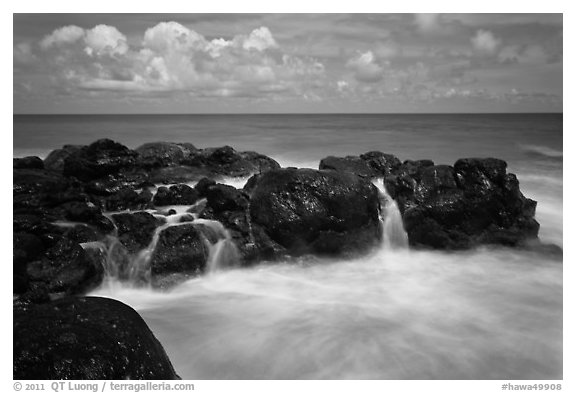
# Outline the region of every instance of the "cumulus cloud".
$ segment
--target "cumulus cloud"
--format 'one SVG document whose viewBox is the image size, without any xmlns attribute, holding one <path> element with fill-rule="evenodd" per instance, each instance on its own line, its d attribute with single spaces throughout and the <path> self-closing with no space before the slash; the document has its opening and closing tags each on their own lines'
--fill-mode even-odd
<svg viewBox="0 0 576 393">
<path fill-rule="evenodd" d="M 475 35 L 471 40 L 475 53 L 481 56 L 496 56 L 502 44 L 502 41 L 494 36 L 492 32 L 485 30 L 478 30 Z"/>
<path fill-rule="evenodd" d="M 381 81 L 384 75 L 384 69 L 378 64 L 375 55 L 371 50 L 366 52 L 362 53 L 348 61 L 347 66 L 354 71 L 354 76 L 358 81 L 368 83 L 373 83 Z"/>
<path fill-rule="evenodd" d="M 77 26 L 65 26 L 55 30 L 41 41 L 39 46 L 45 52 L 43 57 L 59 77 L 59 82 L 81 90 L 131 92 L 185 92 L 198 96 L 235 96 L 258 97 L 282 94 L 303 95 L 314 89 L 324 76 L 324 65 L 314 59 L 292 56 L 283 52 L 268 28 L 263 26 L 248 33 L 235 36 L 230 39 L 218 38 L 209 40 L 200 34 L 176 22 L 161 22 L 145 31 L 140 45 L 130 46 L 125 35 L 113 26 L 99 25 L 91 29 L 83 29 Z M 22 46 L 18 56 L 23 58 L 27 48 Z"/>
<path fill-rule="evenodd" d="M 45 36 L 40 43 L 40 44 L 43 49 L 47 49 L 54 46 L 58 46 L 73 43 L 83 38 L 85 34 L 85 30 L 80 27 L 74 25 L 70 25 L 59 28 L 55 30 L 49 35 Z"/>
<path fill-rule="evenodd" d="M 261 51 L 271 48 L 277 47 L 277 44 L 270 31 L 267 27 L 261 27 L 258 29 L 253 30 L 250 34 L 242 43 L 242 47 L 247 50 L 251 49 L 255 49 Z"/>
<path fill-rule="evenodd" d="M 121 55 L 126 53 L 128 51 L 127 38 L 114 27 L 105 25 L 99 25 L 85 32 L 85 36 L 86 50 L 88 55 L 97 54 L 117 54 Z"/>
</svg>

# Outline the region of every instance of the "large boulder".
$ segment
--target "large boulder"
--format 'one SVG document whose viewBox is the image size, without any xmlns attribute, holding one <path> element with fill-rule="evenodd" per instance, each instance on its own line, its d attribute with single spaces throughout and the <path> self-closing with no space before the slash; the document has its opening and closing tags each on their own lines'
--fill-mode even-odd
<svg viewBox="0 0 576 393">
<path fill-rule="evenodd" d="M 42 160 L 38 157 L 34 156 L 30 156 L 22 158 L 13 158 L 13 169 L 44 169 L 44 164 Z"/>
<path fill-rule="evenodd" d="M 89 181 L 120 172 L 120 170 L 133 167 L 136 162 L 137 153 L 129 149 L 125 146 L 109 139 L 101 139 L 72 153 L 65 158 L 63 164 L 63 174 L 68 177 L 74 177 L 82 181 Z"/>
<path fill-rule="evenodd" d="M 71 200 L 82 200 L 87 197 L 81 194 L 81 190 L 77 187 L 73 187 L 70 181 L 57 173 L 45 170 L 31 169 L 13 169 L 13 205 L 14 209 L 36 209 L 40 207 L 56 205 Z"/>
<path fill-rule="evenodd" d="M 32 287 L 39 285 L 45 286 L 50 294 L 80 294 L 85 293 L 99 285 L 102 281 L 104 274 L 105 255 L 91 252 L 86 250 L 78 243 L 63 235 L 46 252 L 42 257 L 26 264 L 26 273 Z"/>
<path fill-rule="evenodd" d="M 334 255 L 362 251 L 366 251 L 380 240 L 379 209 L 379 200 L 378 191 L 373 184 L 351 173 L 325 170 L 287 168 L 267 172 L 259 176 L 250 189 L 250 214 L 252 222 L 260 225 L 271 239 L 287 249 L 290 254 L 297 255 L 309 253 Z"/>
<path fill-rule="evenodd" d="M 85 147 L 84 145 L 64 145 L 61 149 L 57 149 L 52 151 L 44 160 L 44 165 L 45 169 L 61 173 L 63 172 L 65 159 L 74 154 L 78 153 L 81 149 Z"/>
<path fill-rule="evenodd" d="M 338 157 L 330 156 L 321 160 L 319 166 L 319 170 L 330 170 L 351 172 L 363 177 L 371 178 L 376 177 L 380 174 L 374 169 L 364 160 L 356 156 Z"/>
<path fill-rule="evenodd" d="M 209 248 L 202 233 L 195 225 L 187 223 L 168 227 L 161 231 L 151 259 L 151 273 L 153 277 L 175 273 L 181 273 L 193 275 L 199 274 L 205 271 L 209 253 Z"/>
<path fill-rule="evenodd" d="M 146 168 L 152 168 L 172 166 L 181 164 L 183 160 L 188 159 L 193 152 L 197 151 L 196 147 L 189 143 L 156 142 L 148 143 L 142 145 L 135 150 L 138 154 L 137 165 Z"/>
<path fill-rule="evenodd" d="M 116 300 L 96 297 L 70 297 L 44 304 L 35 305 L 27 304 L 15 304 L 13 314 L 13 378 L 20 380 L 99 380 L 178 379 L 173 367 L 163 348 L 138 313 L 130 307 Z"/>
<path fill-rule="evenodd" d="M 131 253 L 136 253 L 145 248 L 151 243 L 155 231 L 157 227 L 164 223 L 147 212 L 136 212 L 134 213 L 121 213 L 112 215 L 112 218 L 116 225 L 118 239 L 127 249 Z"/>
<path fill-rule="evenodd" d="M 201 212 L 200 218 L 219 221 L 225 227 L 240 254 L 238 263 L 243 266 L 250 265 L 258 261 L 275 259 L 285 255 L 285 249 L 268 237 L 262 228 L 251 220 L 249 210 L 250 202 L 248 194 L 231 186 L 214 183 L 206 180 L 196 185 L 206 199 L 206 205 Z"/>
<path fill-rule="evenodd" d="M 238 152 L 230 146 L 225 146 L 218 148 L 208 148 L 201 150 L 190 156 L 190 158 L 182 162 L 192 167 L 198 167 L 205 168 L 208 173 L 214 174 L 208 177 L 226 176 L 233 177 L 246 177 L 256 173 L 260 173 L 280 168 L 280 165 L 274 160 L 264 155 L 254 152 Z"/>
<path fill-rule="evenodd" d="M 373 151 L 357 156 L 335 157 L 333 155 L 320 160 L 319 169 L 333 170 L 343 172 L 350 172 L 362 177 L 369 178 L 382 178 L 396 171 L 401 165 L 400 160 L 393 155 L 384 153 L 377 151 Z"/>
<path fill-rule="evenodd" d="M 198 200 L 199 196 L 197 191 L 193 188 L 185 184 L 179 184 L 169 187 L 171 188 L 163 187 L 159 187 L 153 199 L 154 206 L 181 205 L 192 205 Z"/>
<path fill-rule="evenodd" d="M 396 200 L 403 217 L 404 225 L 408 234 L 410 245 L 443 249 L 464 249 L 483 244 L 496 244 L 512 246 L 519 246 L 537 238 L 539 225 L 534 218 L 536 202 L 525 197 L 520 191 L 516 175 L 506 173 L 506 161 L 492 158 L 482 159 L 459 159 L 453 166 L 438 165 L 425 161 L 407 161 L 392 174 L 385 178 L 386 187 L 392 198 Z"/>
</svg>

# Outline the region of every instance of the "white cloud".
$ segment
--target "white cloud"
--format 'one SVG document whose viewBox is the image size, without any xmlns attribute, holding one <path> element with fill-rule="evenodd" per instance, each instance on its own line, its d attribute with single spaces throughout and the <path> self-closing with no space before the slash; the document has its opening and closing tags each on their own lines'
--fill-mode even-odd
<svg viewBox="0 0 576 393">
<path fill-rule="evenodd" d="M 68 25 L 55 30 L 49 35 L 45 36 L 41 41 L 40 44 L 43 49 L 47 49 L 53 46 L 57 46 L 62 45 L 73 43 L 83 38 L 85 33 L 83 29 L 77 26 L 73 25 Z"/>
<path fill-rule="evenodd" d="M 475 53 L 482 56 L 492 56 L 497 55 L 498 51 L 502 45 L 502 41 L 494 36 L 492 32 L 485 30 L 478 30 L 475 35 L 471 40 Z"/>
<path fill-rule="evenodd" d="M 117 54 L 121 55 L 126 53 L 128 50 L 127 38 L 114 27 L 106 25 L 98 25 L 87 31 L 85 35 L 86 52 L 90 55 L 95 54 L 101 55 L 104 54 Z"/>
<path fill-rule="evenodd" d="M 162 22 L 151 28 L 147 29 L 144 35 L 143 44 L 144 47 L 159 53 L 184 52 L 204 47 L 206 44 L 204 37 L 180 24 L 172 21 L 173 22 Z"/>
<path fill-rule="evenodd" d="M 375 55 L 371 50 L 366 52 L 362 53 L 348 61 L 347 66 L 353 70 L 356 80 L 367 83 L 374 83 L 382 80 L 384 71 L 382 67 L 377 63 Z"/>
<path fill-rule="evenodd" d="M 140 47 L 130 47 L 125 35 L 112 26 L 100 25 L 88 30 L 73 26 L 67 26 L 56 30 L 42 40 L 41 46 L 46 52 L 44 58 L 59 77 L 58 83 L 82 90 L 102 91 L 145 92 L 185 92 L 198 96 L 244 96 L 249 97 L 283 95 L 311 95 L 310 90 L 323 80 L 325 73 L 324 65 L 313 59 L 293 56 L 283 53 L 268 27 L 263 26 L 245 34 L 238 35 L 229 39 L 217 38 L 210 41 L 200 34 L 176 22 L 162 22 L 146 30 Z"/>
<path fill-rule="evenodd" d="M 260 28 L 253 30 L 244 42 L 243 41 L 242 47 L 247 50 L 251 49 L 255 49 L 261 51 L 271 48 L 277 47 L 277 44 L 272 35 L 270 31 L 267 27 L 260 27 Z"/>
</svg>

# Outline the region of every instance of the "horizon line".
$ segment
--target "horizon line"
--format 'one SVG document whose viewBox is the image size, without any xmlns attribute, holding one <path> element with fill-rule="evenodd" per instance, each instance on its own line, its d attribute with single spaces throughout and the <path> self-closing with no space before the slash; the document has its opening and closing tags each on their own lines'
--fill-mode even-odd
<svg viewBox="0 0 576 393">
<path fill-rule="evenodd" d="M 214 116 L 223 115 L 308 115 L 471 115 L 488 114 L 492 115 L 499 114 L 563 114 L 563 111 L 544 111 L 542 112 L 319 112 L 315 113 L 311 112 L 250 112 L 235 113 L 233 112 L 217 113 L 13 113 L 13 116 L 159 116 L 170 116 L 174 115 L 187 116 L 193 116 L 198 115 L 203 116 L 210 115 Z"/>
</svg>

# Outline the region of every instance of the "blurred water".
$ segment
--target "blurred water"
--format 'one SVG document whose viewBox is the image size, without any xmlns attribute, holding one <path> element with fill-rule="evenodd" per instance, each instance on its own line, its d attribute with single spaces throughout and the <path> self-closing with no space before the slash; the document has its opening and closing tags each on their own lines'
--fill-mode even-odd
<svg viewBox="0 0 576 393">
<path fill-rule="evenodd" d="M 94 295 L 112 297 L 125 302 L 137 309 L 163 344 L 180 375 L 187 379 L 517 379 L 562 379 L 562 264 L 527 253 L 491 250 L 452 254 L 429 252 L 379 250 L 366 258 L 346 261 L 325 261 L 307 265 L 280 264 L 227 271 L 191 280 L 165 293 L 133 289 L 120 286 L 103 288 Z"/>
<path fill-rule="evenodd" d="M 93 294 L 116 298 L 136 307 L 165 348 L 181 377 L 188 379 L 390 378 L 395 379 L 562 379 L 562 257 L 515 250 L 485 249 L 454 253 L 388 249 L 384 246 L 367 256 L 351 260 L 304 260 L 296 264 L 271 264 L 248 269 L 224 270 L 185 282 L 167 292 L 133 288 L 111 281 Z M 401 160 L 430 158 L 439 164 L 452 164 L 460 157 L 497 157 L 507 160 L 509 172 L 517 173 L 523 194 L 538 201 L 536 212 L 542 240 L 563 246 L 562 115 L 512 114 L 508 115 L 282 115 L 176 116 L 14 116 L 14 157 L 32 154 L 44 156 L 52 149 L 65 144 L 85 144 L 102 137 L 114 138 L 130 147 L 157 140 L 190 142 L 200 147 L 230 145 L 239 150 L 254 150 L 277 159 L 283 166 L 317 167 L 320 159 L 328 155 L 343 156 L 377 150 L 397 155 Z"/>
</svg>

